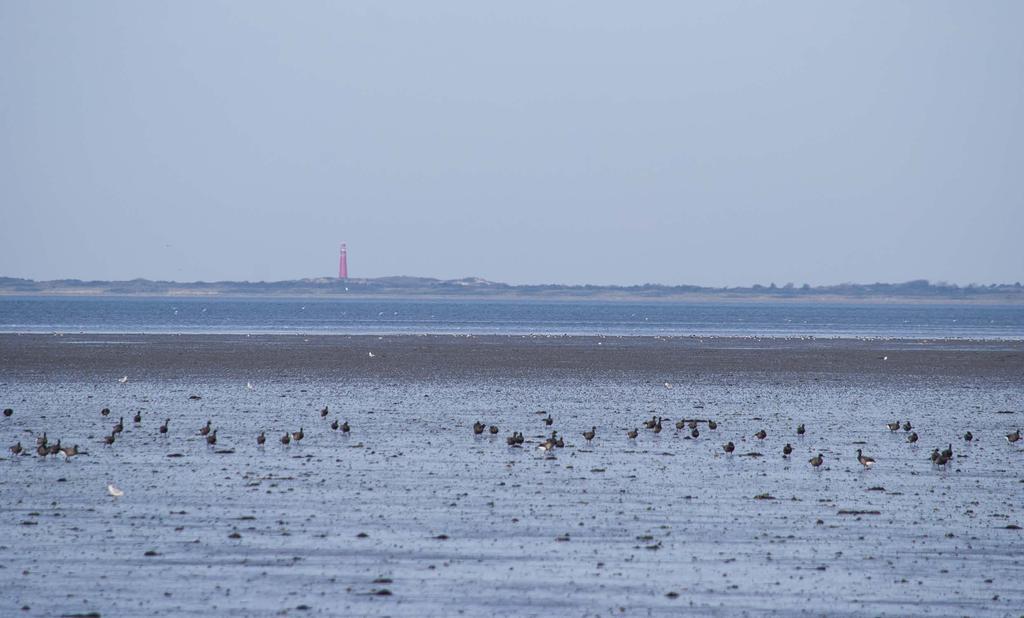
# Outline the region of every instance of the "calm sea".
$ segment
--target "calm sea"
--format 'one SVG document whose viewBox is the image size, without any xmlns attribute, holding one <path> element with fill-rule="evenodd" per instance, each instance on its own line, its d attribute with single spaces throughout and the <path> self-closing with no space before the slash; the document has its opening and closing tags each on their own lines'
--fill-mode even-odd
<svg viewBox="0 0 1024 618">
<path fill-rule="evenodd" d="M 69 298 L 0 297 L 0 332 L 184 333 L 278 333 L 417 334 L 422 333 L 513 334 L 695 335 L 1024 339 L 1024 308 L 1018 305 L 774 303 L 682 303 L 442 300 L 341 300 Z"/>
</svg>

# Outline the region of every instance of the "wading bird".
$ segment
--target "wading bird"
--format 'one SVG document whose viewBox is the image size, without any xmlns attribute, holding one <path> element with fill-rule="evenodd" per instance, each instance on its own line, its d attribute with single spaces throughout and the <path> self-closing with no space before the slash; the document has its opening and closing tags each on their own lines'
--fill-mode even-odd
<svg viewBox="0 0 1024 618">
<path fill-rule="evenodd" d="M 857 449 L 857 458 L 859 463 L 865 468 L 869 468 L 876 463 L 873 458 L 863 455 L 861 449 Z"/>
</svg>

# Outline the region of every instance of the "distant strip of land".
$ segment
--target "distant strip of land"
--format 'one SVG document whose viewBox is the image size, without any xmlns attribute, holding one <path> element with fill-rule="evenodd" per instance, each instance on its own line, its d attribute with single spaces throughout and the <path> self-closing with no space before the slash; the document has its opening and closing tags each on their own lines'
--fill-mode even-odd
<svg viewBox="0 0 1024 618">
<path fill-rule="evenodd" d="M 609 383 L 629 377 L 659 385 L 669 379 L 695 385 L 710 376 L 750 376 L 767 380 L 789 376 L 829 374 L 851 380 L 867 378 L 874 383 L 904 383 L 908 379 L 996 379 L 1019 387 L 1024 370 L 1024 341 L 944 341 L 770 338 L 755 340 L 743 337 L 577 337 L 413 335 L 310 335 L 299 338 L 292 335 L 96 334 L 0 334 L 0 363 L 7 379 L 36 381 L 45 376 L 58 381 L 111 382 L 123 375 L 158 381 L 187 379 L 196 376 L 244 381 L 258 377 L 291 375 L 333 384 L 362 379 L 374 383 L 516 377 L 539 381 L 587 376 Z"/>
<path fill-rule="evenodd" d="M 211 282 L 180 282 L 137 279 L 126 281 L 86 281 L 74 279 L 43 281 L 0 276 L 0 296 L 137 296 L 160 297 L 274 297 L 370 298 L 374 297 L 551 300 L 701 301 L 777 301 L 932 302 L 1024 303 L 1024 287 L 1019 283 L 963 286 L 919 280 L 900 283 L 843 284 L 824 286 L 766 285 L 720 288 L 685 285 L 648 284 L 628 286 L 575 285 L 544 284 L 540 285 L 515 285 L 472 278 L 445 280 L 429 278 L 395 276 L 391 277 L 350 279 L 318 278 L 270 282 L 227 281 Z"/>
</svg>

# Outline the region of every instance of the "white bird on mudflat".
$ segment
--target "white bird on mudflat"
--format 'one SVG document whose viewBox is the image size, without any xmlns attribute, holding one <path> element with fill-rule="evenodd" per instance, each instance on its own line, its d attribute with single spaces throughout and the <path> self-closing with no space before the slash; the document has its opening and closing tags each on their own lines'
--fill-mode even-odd
<svg viewBox="0 0 1024 618">
<path fill-rule="evenodd" d="M 374 358 L 375 356 L 373 352 L 369 352 L 368 354 L 369 358 Z"/>
<path fill-rule="evenodd" d="M 107 488 L 108 492 L 111 496 L 116 498 L 124 495 L 123 491 L 112 484 L 108 484 Z"/>
<path fill-rule="evenodd" d="M 128 377 L 126 375 L 118 379 L 118 382 L 123 384 L 127 382 L 128 381 Z"/>
<path fill-rule="evenodd" d="M 254 388 L 254 386 L 250 383 L 252 382 L 247 382 L 246 387 L 249 390 L 253 390 Z"/>
</svg>

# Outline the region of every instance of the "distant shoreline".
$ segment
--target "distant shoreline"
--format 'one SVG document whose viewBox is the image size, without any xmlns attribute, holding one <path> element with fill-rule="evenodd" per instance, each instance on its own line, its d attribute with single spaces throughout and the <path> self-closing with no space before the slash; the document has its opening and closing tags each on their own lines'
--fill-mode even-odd
<svg viewBox="0 0 1024 618">
<path fill-rule="evenodd" d="M 95 381 L 130 374 L 134 380 L 174 378 L 193 373 L 245 381 L 255 375 L 278 375 L 284 367 L 329 381 L 364 380 L 447 379 L 460 376 L 512 375 L 546 379 L 554 375 L 570 376 L 582 372 L 613 376 L 632 375 L 662 383 L 670 375 L 679 380 L 717 374 L 751 373 L 757 375 L 827 371 L 839 375 L 871 375 L 886 379 L 911 376 L 1003 379 L 1018 383 L 1024 363 L 1024 341 L 972 341 L 896 339 L 820 339 L 681 336 L 666 338 L 642 336 L 606 337 L 601 336 L 447 335 L 254 335 L 69 333 L 64 336 L 0 333 L 0 345 L 8 359 L 5 368 L 11 376 L 66 375 Z"/>
<path fill-rule="evenodd" d="M 845 284 L 830 286 L 755 286 L 731 288 L 712 288 L 696 286 L 639 285 L 635 286 L 513 285 L 472 278 L 454 280 L 402 277 L 344 280 L 328 278 L 272 282 L 195 282 L 187 283 L 138 279 L 129 281 L 91 281 L 69 280 L 43 281 L 0 277 L 0 298 L 124 298 L 298 300 L 442 300 L 493 301 L 692 303 L 834 303 L 857 304 L 1024 304 L 1024 288 L 1018 283 L 966 287 L 917 281 L 903 283 Z"/>
<path fill-rule="evenodd" d="M 797 297 L 686 295 L 653 297 L 620 295 L 561 296 L 519 295 L 422 295 L 381 293 L 377 294 L 211 294 L 205 293 L 129 294 L 93 292 L 78 293 L 66 292 L 23 293 L 0 291 L 0 301 L 20 299 L 64 299 L 149 300 L 174 300 L 197 301 L 201 300 L 302 301 L 361 301 L 384 300 L 437 302 L 446 301 L 483 302 L 619 303 L 660 304 L 684 303 L 703 304 L 838 304 L 861 305 L 969 305 L 997 306 L 1002 305 L 1024 306 L 1024 298 L 930 298 L 908 297 L 854 297 L 832 296 Z"/>
</svg>

